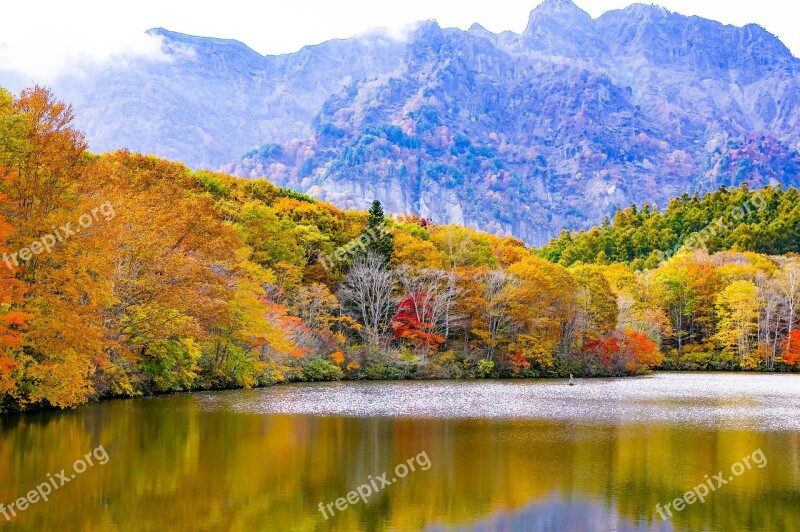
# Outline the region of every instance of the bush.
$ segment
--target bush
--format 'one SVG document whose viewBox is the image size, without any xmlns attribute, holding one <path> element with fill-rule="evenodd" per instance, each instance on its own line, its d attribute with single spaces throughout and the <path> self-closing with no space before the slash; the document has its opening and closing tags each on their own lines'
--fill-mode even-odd
<svg viewBox="0 0 800 532">
<path fill-rule="evenodd" d="M 417 377 L 427 379 L 459 379 L 472 377 L 471 365 L 452 350 L 448 350 L 431 356 L 426 364 L 421 366 Z"/>
<path fill-rule="evenodd" d="M 481 360 L 478 365 L 476 376 L 479 378 L 485 378 L 489 376 L 494 369 L 495 363 L 489 360 Z"/>
<path fill-rule="evenodd" d="M 301 365 L 302 369 L 298 376 L 300 380 L 304 382 L 325 381 L 339 381 L 343 376 L 343 372 L 337 365 L 329 361 L 321 359 L 304 360 Z"/>
<path fill-rule="evenodd" d="M 407 377 L 406 372 L 401 368 L 396 366 L 389 362 L 384 363 L 380 362 L 371 362 L 365 368 L 365 378 L 372 380 L 402 380 Z"/>
</svg>

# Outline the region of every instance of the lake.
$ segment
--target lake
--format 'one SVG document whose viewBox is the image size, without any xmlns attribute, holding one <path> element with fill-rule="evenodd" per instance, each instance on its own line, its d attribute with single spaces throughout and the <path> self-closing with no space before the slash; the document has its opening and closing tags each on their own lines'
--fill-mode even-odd
<svg viewBox="0 0 800 532">
<path fill-rule="evenodd" d="M 19 530 L 233 530 L 342 530 L 636 531 L 641 530 L 800 531 L 800 375 L 757 375 L 702 373 L 659 373 L 638 378 L 579 380 L 574 387 L 561 380 L 353 382 L 284 385 L 265 389 L 212 392 L 104 402 L 68 411 L 5 416 L 0 421 L 0 500 L 12 521 L 0 515 L 0 528 Z M 12 516 L 7 505 L 26 495 L 30 500 Z"/>
</svg>

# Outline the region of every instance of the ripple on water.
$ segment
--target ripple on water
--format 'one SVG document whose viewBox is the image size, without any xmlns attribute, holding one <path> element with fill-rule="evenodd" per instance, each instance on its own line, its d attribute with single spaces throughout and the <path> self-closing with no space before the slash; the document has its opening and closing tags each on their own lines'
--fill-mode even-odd
<svg viewBox="0 0 800 532">
<path fill-rule="evenodd" d="M 658 373 L 650 376 L 614 379 L 579 379 L 577 386 L 568 386 L 566 380 L 423 381 L 308 383 L 298 383 L 256 390 L 199 396 L 204 408 L 211 410 L 223 408 L 245 413 L 372 417 L 526 419 L 560 419 L 602 423 L 639 423 L 656 422 L 760 430 L 800 430 L 800 375 L 700 373 Z"/>
</svg>

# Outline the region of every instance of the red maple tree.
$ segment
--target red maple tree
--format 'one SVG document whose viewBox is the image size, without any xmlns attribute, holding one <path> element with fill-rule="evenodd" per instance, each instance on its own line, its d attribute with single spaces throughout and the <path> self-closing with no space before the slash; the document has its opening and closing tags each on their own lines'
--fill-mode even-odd
<svg viewBox="0 0 800 532">
<path fill-rule="evenodd" d="M 595 356 L 599 362 L 604 368 L 609 369 L 615 366 L 621 366 L 630 372 L 636 372 L 646 365 L 651 367 L 659 364 L 663 358 L 656 344 L 648 338 L 646 334 L 637 332 L 631 329 L 622 330 L 588 341 L 584 347 L 584 352 Z"/>
<path fill-rule="evenodd" d="M 415 294 L 400 302 L 397 306 L 398 310 L 393 319 L 392 326 L 395 338 L 408 340 L 417 347 L 427 347 L 434 351 L 445 341 L 443 337 L 432 332 L 434 325 L 423 321 L 420 316 L 430 316 L 430 303 L 423 303 L 428 300 L 425 294 Z"/>
<path fill-rule="evenodd" d="M 782 359 L 788 366 L 800 365 L 800 329 L 794 329 L 789 335 L 787 348 L 784 353 Z"/>
</svg>

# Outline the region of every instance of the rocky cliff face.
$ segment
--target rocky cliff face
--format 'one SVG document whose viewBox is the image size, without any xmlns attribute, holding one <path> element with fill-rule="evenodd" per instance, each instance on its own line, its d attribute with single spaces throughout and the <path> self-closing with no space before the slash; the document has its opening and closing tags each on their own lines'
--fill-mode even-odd
<svg viewBox="0 0 800 532">
<path fill-rule="evenodd" d="M 749 181 L 755 186 L 769 183 L 798 184 L 800 62 L 774 37 L 758 26 L 735 28 L 695 17 L 684 17 L 653 6 L 637 5 L 593 20 L 569 0 L 549 0 L 532 13 L 525 33 L 493 35 L 477 25 L 466 32 L 442 29 L 432 22 L 420 26 L 407 46 L 400 68 L 381 79 L 358 82 L 328 99 L 315 119 L 313 133 L 305 139 L 256 149 L 227 169 L 244 176 L 262 176 L 344 206 L 362 208 L 373 198 L 379 199 L 393 212 L 414 212 L 443 223 L 465 224 L 501 234 L 512 234 L 534 244 L 542 243 L 562 229 L 594 225 L 621 206 L 648 201 L 663 206 L 670 196 Z"/>
<path fill-rule="evenodd" d="M 435 22 L 421 23 L 406 41 L 396 41 L 379 32 L 305 48 L 296 54 L 262 57 L 239 42 L 197 38 L 155 29 L 168 61 L 141 61 L 63 80 L 55 90 L 74 102 L 93 149 L 100 151 L 123 146 L 187 162 L 191 166 L 221 167 L 243 176 L 262 177 L 347 207 L 364 208 L 376 197 L 392 212 L 415 212 L 439 222 L 463 224 L 541 244 L 564 228 L 582 228 L 596 224 L 622 206 L 649 201 L 663 207 L 670 196 L 749 181 L 752 185 L 797 184 L 800 165 L 800 63 L 779 40 L 758 26 L 734 27 L 695 17 L 685 17 L 654 6 L 636 5 L 593 19 L 568 0 L 549 0 L 532 12 L 525 32 L 494 34 L 476 25 L 466 31 L 440 28 Z"/>
</svg>

